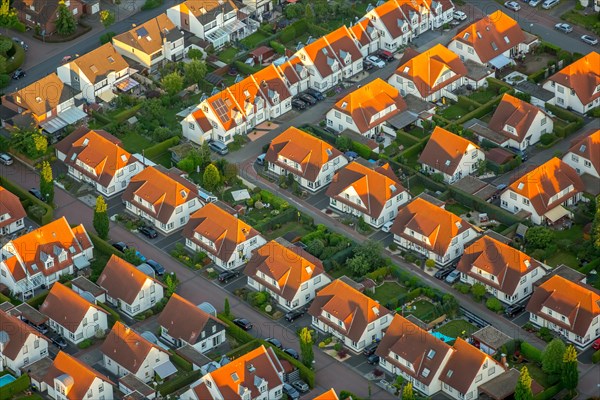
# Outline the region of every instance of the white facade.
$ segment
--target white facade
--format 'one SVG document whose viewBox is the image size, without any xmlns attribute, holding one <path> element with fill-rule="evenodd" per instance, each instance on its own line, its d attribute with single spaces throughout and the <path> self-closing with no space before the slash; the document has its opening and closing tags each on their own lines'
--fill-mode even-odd
<svg viewBox="0 0 600 400">
<path fill-rule="evenodd" d="M 114 396 L 113 391 L 113 386 L 108 382 L 96 377 L 85 394 L 84 399 L 113 400 Z M 47 388 L 48 396 L 55 400 L 63 400 L 67 399 L 64 393 L 68 393 L 68 388 L 60 378 L 62 377 L 60 376 L 54 379 L 54 385 L 47 384 Z"/>
<path fill-rule="evenodd" d="M 162 222 L 157 219 L 136 206 L 137 205 L 125 200 L 125 204 L 128 211 L 149 221 L 160 231 L 168 234 L 184 226 L 189 220 L 191 214 L 202 207 L 203 203 L 198 198 L 192 197 L 192 198 L 176 208 L 166 222 Z M 154 206 L 140 197 L 134 194 L 136 202 L 152 210 Z"/>
<path fill-rule="evenodd" d="M 279 176 L 286 176 L 291 173 L 300 186 L 312 192 L 314 192 L 328 185 L 337 171 L 345 166 L 348 162 L 346 158 L 342 155 L 340 155 L 322 165 L 318 174 L 315 180 L 311 181 L 301 176 L 302 172 L 298 174 L 292 172 L 274 163 L 268 162 L 268 170 L 273 173 Z M 299 164 L 280 155 L 278 155 L 278 161 L 285 164 L 292 165 L 297 165 L 297 168 L 301 168 Z"/>
<path fill-rule="evenodd" d="M 553 120 L 541 111 L 539 111 L 525 134 L 522 143 L 515 139 L 509 138 L 503 145 L 503 147 L 509 147 L 521 150 L 524 150 L 540 141 L 542 135 L 553 132 Z M 515 128 L 507 126 L 503 128 L 509 132 Z"/>
<path fill-rule="evenodd" d="M 110 296 L 108 292 L 106 294 L 106 298 L 107 302 L 120 309 L 124 313 L 132 317 L 148 310 L 155 306 L 164 296 L 163 286 L 151 279 L 146 279 L 146 281 L 141 289 L 132 303 L 128 303 L 121 299 L 117 299 Z"/>
<path fill-rule="evenodd" d="M 465 393 L 461 393 L 451 386 L 443 382 L 442 383 L 442 391 L 454 399 L 458 400 L 473 399 L 477 399 L 479 395 L 478 387 L 495 378 L 505 372 L 504 368 L 498 365 L 490 359 L 487 358 L 481 366 L 476 376 Z"/>
<path fill-rule="evenodd" d="M 596 178 L 600 178 L 600 172 L 589 159 L 576 154 L 572 152 L 568 152 L 563 158 L 562 160 L 574 169 L 575 169 L 578 175 L 588 174 Z"/>
<path fill-rule="evenodd" d="M 107 313 L 99 310 L 94 307 L 90 306 L 86 314 L 77 326 L 66 326 L 61 324 L 60 322 L 49 319 L 49 326 L 71 343 L 78 344 L 86 339 L 95 337 L 99 333 L 103 334 L 108 330 Z"/>
<path fill-rule="evenodd" d="M 324 323 L 314 316 L 312 318 L 312 325 L 321 331 L 326 333 L 330 333 L 337 338 L 347 347 L 356 352 L 360 352 L 367 346 L 377 340 L 380 340 L 383 336 L 383 332 L 390 324 L 392 322 L 393 316 L 389 314 L 386 314 L 367 325 L 367 326 L 359 339 L 355 341 L 345 336 L 340 332 L 329 325 Z M 335 326 L 339 326 L 343 329 L 349 329 L 349 327 L 345 325 L 345 323 L 329 313 L 325 311 L 321 311 L 321 317 L 326 319 Z"/>
<path fill-rule="evenodd" d="M 549 329 L 565 338 L 579 349 L 583 349 L 590 345 L 595 340 L 600 337 L 600 315 L 596 315 L 588 327 L 585 335 L 581 336 L 558 325 L 543 317 L 545 314 L 554 319 L 561 320 L 566 324 L 570 324 L 569 317 L 568 315 L 563 315 L 544 306 L 540 313 L 529 313 L 530 317 L 529 321 L 539 327 L 544 327 Z"/>
<path fill-rule="evenodd" d="M 347 129 L 351 130 L 362 135 L 370 138 L 383 132 L 393 136 L 396 134 L 395 130 L 387 125 L 387 121 L 383 120 L 378 124 L 369 129 L 364 132 L 361 132 L 356 123 L 350 114 L 341 111 L 333 107 L 326 115 L 326 122 L 328 127 L 333 129 L 337 132 L 342 132 Z M 373 123 L 375 121 L 384 117 L 389 114 L 394 112 L 398 109 L 396 104 L 392 104 L 384 109 L 373 115 L 369 123 Z"/>
<path fill-rule="evenodd" d="M 193 241 L 186 237 L 186 246 L 195 252 L 205 252 L 216 266 L 224 270 L 230 270 L 239 268 L 249 260 L 252 254 L 253 250 L 257 249 L 265 244 L 266 240 L 260 235 L 257 235 L 241 243 L 237 244 L 236 250 L 232 252 L 230 258 L 226 260 L 222 259 L 207 251 L 202 247 L 198 245 Z M 209 239 L 203 236 L 199 232 L 194 232 L 194 239 L 204 243 L 213 248 L 216 248 L 215 244 Z"/>
<path fill-rule="evenodd" d="M 501 208 L 515 214 L 521 211 L 525 211 L 531 213 L 531 217 L 530 218 L 532 223 L 539 225 L 543 224 L 546 220 L 545 214 L 543 215 L 539 215 L 528 198 L 517 193 L 508 188 L 501 195 Z M 554 208 L 562 206 L 574 206 L 581 198 L 581 192 L 577 192 L 561 204 L 556 204 Z M 550 203 L 576 190 L 572 185 L 571 185 L 555 195 L 550 199 Z M 550 212 L 552 210 L 548 210 L 546 214 Z"/>
<path fill-rule="evenodd" d="M 434 166 L 426 164 L 422 164 L 423 170 L 428 173 L 433 174 L 437 173 L 442 174 L 445 183 L 451 184 L 466 176 L 470 175 L 476 172 L 481 162 L 485 161 L 485 154 L 479 148 L 472 144 L 469 144 L 465 152 L 462 156 L 455 170 L 451 175 L 438 169 Z M 444 165 L 440 166 L 444 168 Z"/>
<path fill-rule="evenodd" d="M 305 66 L 308 70 L 308 87 L 321 91 L 325 91 L 340 83 L 344 78 L 343 72 L 340 63 L 333 53 L 325 43 L 323 48 L 329 52 L 332 61 L 329 67 L 332 71 L 328 76 L 323 76 L 316 66 L 314 64 L 314 60 L 312 60 L 304 48 L 301 49 L 296 53 L 300 58 Z"/>
<path fill-rule="evenodd" d="M 183 59 L 184 53 L 184 38 L 182 34 L 181 37 L 174 41 L 170 41 L 164 40 L 161 49 L 151 54 L 148 54 L 139 49 L 113 38 L 112 43 L 116 50 L 122 55 L 136 61 L 147 68 L 151 71 L 155 71 L 167 61 L 179 61 Z M 150 40 L 162 40 L 159 36 L 158 38 L 153 38 Z M 147 40 L 143 38 L 140 40 Z"/>
<path fill-rule="evenodd" d="M 193 347 L 199 352 L 203 354 L 212 350 L 212 349 L 217 347 L 226 341 L 226 329 L 214 323 L 209 328 L 202 331 L 197 339 L 196 343 L 188 343 L 184 340 L 175 338 L 169 335 L 168 330 L 161 326 L 160 329 L 160 336 L 169 343 L 179 348 L 187 344 Z"/>
<path fill-rule="evenodd" d="M 288 300 L 261 283 L 250 276 L 248 278 L 248 285 L 252 288 L 258 291 L 265 291 L 269 293 L 271 298 L 275 300 L 280 307 L 287 311 L 289 311 L 306 306 L 313 298 L 314 300 L 317 291 L 331 283 L 331 279 L 324 273 L 312 277 L 308 280 L 302 283 L 292 299 Z M 260 278 L 279 288 L 278 282 L 272 278 L 259 271 L 258 273 Z"/>
<path fill-rule="evenodd" d="M 597 97 L 588 103 L 584 105 L 575 91 L 568 87 L 560 84 L 553 80 L 549 80 L 544 83 L 543 88 L 552 92 L 555 94 L 554 102 L 553 104 L 562 108 L 569 109 L 584 114 L 596 107 L 600 106 L 600 97 Z M 595 97 L 599 91 L 600 93 L 600 84 L 593 90 L 593 94 Z"/>
<path fill-rule="evenodd" d="M 57 75 L 61 81 L 77 89 L 81 90 L 83 98 L 90 103 L 96 103 L 96 97 L 97 97 L 106 92 L 112 92 L 116 84 L 130 76 L 129 67 L 127 67 L 119 71 L 110 71 L 103 79 L 98 82 L 94 83 L 82 72 L 77 68 L 72 68 L 72 63 L 68 63 L 57 67 Z"/>
<path fill-rule="evenodd" d="M 401 95 L 404 96 L 412 94 L 424 100 L 431 102 L 436 102 L 445 97 L 457 101 L 457 96 L 453 92 L 457 89 L 465 85 L 465 78 L 461 77 L 442 87 L 425 97 L 424 98 L 412 80 L 398 74 L 394 74 L 388 79 L 388 83 L 400 91 Z M 457 75 L 452 70 L 448 69 L 446 73 L 438 77 L 437 81 L 432 82 L 431 87 L 436 87 L 443 82 L 454 78 Z M 417 74 L 420 72 L 414 72 Z"/>
<path fill-rule="evenodd" d="M 41 359 L 48 356 L 48 341 L 41 338 L 29 332 L 27 338 L 18 353 L 13 359 L 9 358 L 3 351 L 3 344 L 0 342 L 0 372 L 4 369 L 8 369 L 17 376 L 21 376 L 21 368 Z M 23 331 L 14 330 L 13 332 L 9 332 L 9 336 L 11 334 L 23 333 Z M 2 327 L 6 329 L 8 327 Z"/>
<path fill-rule="evenodd" d="M 240 387 L 240 389 L 244 391 L 240 398 L 247 400 L 277 400 L 282 398 L 283 392 L 283 381 L 281 380 L 273 385 L 263 379 L 263 386 L 260 388 L 258 396 L 252 396 L 251 392 L 246 388 Z M 180 400 L 208 400 L 206 399 L 199 399 L 193 391 L 193 387 L 199 384 L 205 384 L 211 395 L 211 399 L 227 400 L 223 398 L 223 396 L 219 390 L 217 385 L 212 377 L 209 373 L 201 378 L 200 380 L 194 383 L 190 389 L 181 395 Z"/>
<path fill-rule="evenodd" d="M 148 383 L 154 379 L 154 369 L 158 366 L 163 364 L 169 361 L 168 353 L 161 351 L 154 347 L 153 346 L 146 356 L 142 364 L 136 372 L 129 371 L 105 354 L 103 354 L 103 360 L 105 368 L 117 376 L 121 377 L 131 373 L 143 382 Z"/>
<path fill-rule="evenodd" d="M 18 231 L 24 228 L 24 218 L 20 218 L 4 226 L 0 227 L 0 236 L 7 235 L 9 235 Z M 5 220 L 10 219 L 10 215 L 8 212 L 0 216 L 0 222 Z"/>
</svg>

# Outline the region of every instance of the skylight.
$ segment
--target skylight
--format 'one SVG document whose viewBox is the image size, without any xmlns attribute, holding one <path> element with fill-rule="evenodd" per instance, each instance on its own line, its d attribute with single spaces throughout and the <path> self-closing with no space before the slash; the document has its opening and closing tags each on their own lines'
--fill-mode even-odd
<svg viewBox="0 0 600 400">
<path fill-rule="evenodd" d="M 82 144 L 83 146 L 87 146 L 88 142 L 89 144 L 89 139 L 87 138 L 85 138 Z"/>
<path fill-rule="evenodd" d="M 461 229 L 462 227 L 462 225 L 460 221 L 456 221 L 455 224 L 458 229 Z"/>
<path fill-rule="evenodd" d="M 498 50 L 498 46 L 494 43 L 496 42 L 491 42 L 491 45 L 494 51 L 497 51 Z"/>
<path fill-rule="evenodd" d="M 430 359 L 431 359 L 435 356 L 436 352 L 435 350 L 431 349 L 430 349 L 427 355 L 427 358 Z"/>
<path fill-rule="evenodd" d="M 108 60 L 111 64 L 115 62 L 113 57 L 111 55 L 110 57 L 109 55 Z"/>
<path fill-rule="evenodd" d="M 445 164 L 446 166 L 450 166 L 451 162 L 450 160 L 446 160 Z"/>
<path fill-rule="evenodd" d="M 122 154 L 121 156 L 121 160 L 124 162 L 127 162 L 127 158 L 126 155 Z"/>
<path fill-rule="evenodd" d="M 97 73 L 98 71 L 97 67 L 95 65 L 91 65 L 90 68 L 90 69 L 93 73 Z"/>
<path fill-rule="evenodd" d="M 181 190 L 180 193 L 181 197 L 185 199 L 187 196 L 187 192 L 185 190 Z"/>
<path fill-rule="evenodd" d="M 332 151 L 329 147 L 328 149 L 327 147 L 326 152 L 328 156 L 332 156 Z"/>
<path fill-rule="evenodd" d="M 391 186 L 390 184 L 390 189 L 392 192 L 396 192 L 397 190 L 396 186 L 393 184 Z"/>
<path fill-rule="evenodd" d="M 481 39 L 482 37 L 481 33 L 479 32 L 476 33 L 478 38 Z"/>
<path fill-rule="evenodd" d="M 430 371 L 428 368 L 424 368 L 421 374 L 421 375 L 426 378 L 429 375 Z"/>
<path fill-rule="evenodd" d="M 239 380 L 239 378 L 236 372 L 233 372 L 231 375 L 232 380 L 235 382 Z"/>
<path fill-rule="evenodd" d="M 347 102 L 344 101 L 341 106 L 341 108 L 345 109 L 347 106 Z"/>
<path fill-rule="evenodd" d="M 452 376 L 453 372 L 453 370 L 449 370 L 446 375 L 447 375 L 448 379 L 449 378 Z"/>
<path fill-rule="evenodd" d="M 409 70 L 410 72 L 410 67 L 406 66 L 403 71 L 403 73 L 408 74 Z"/>
<path fill-rule="evenodd" d="M 470 33 L 468 32 L 467 31 L 464 35 L 464 39 L 468 39 L 470 37 Z"/>
<path fill-rule="evenodd" d="M 42 98 L 38 96 L 37 98 L 36 96 L 36 101 L 37 103 L 41 103 L 42 102 Z"/>
<path fill-rule="evenodd" d="M 522 190 L 524 186 L 524 183 L 520 182 L 518 185 L 518 190 Z"/>
<path fill-rule="evenodd" d="M 580 152 L 584 152 L 586 149 L 586 145 L 584 144 L 582 144 L 579 149 Z"/>
<path fill-rule="evenodd" d="M 508 36 L 504 36 L 504 40 L 508 45 L 510 42 L 510 38 L 509 40 Z"/>
</svg>

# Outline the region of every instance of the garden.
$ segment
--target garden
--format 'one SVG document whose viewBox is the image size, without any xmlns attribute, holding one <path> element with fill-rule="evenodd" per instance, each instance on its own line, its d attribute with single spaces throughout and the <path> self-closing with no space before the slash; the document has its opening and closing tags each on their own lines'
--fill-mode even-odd
<svg viewBox="0 0 600 400">
<path fill-rule="evenodd" d="M 600 13 L 590 13 L 587 11 L 584 12 L 580 4 L 576 3 L 575 9 L 571 9 L 562 15 L 561 14 L 561 19 L 565 20 L 573 24 L 581 26 L 599 35 L 600 35 Z"/>
<path fill-rule="evenodd" d="M 452 338 L 456 338 L 460 337 L 464 338 L 468 337 L 479 329 L 479 328 L 465 320 L 461 319 L 456 319 L 448 322 L 442 325 L 436 329 L 436 331 L 448 337 Z"/>
</svg>

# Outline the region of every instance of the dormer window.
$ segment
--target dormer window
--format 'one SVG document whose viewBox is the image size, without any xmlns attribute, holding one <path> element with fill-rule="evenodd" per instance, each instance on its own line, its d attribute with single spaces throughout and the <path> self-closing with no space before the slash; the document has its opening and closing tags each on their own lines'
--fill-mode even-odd
<svg viewBox="0 0 600 400">
<path fill-rule="evenodd" d="M 37 103 L 41 103 L 42 102 L 42 98 L 38 96 L 39 97 L 35 97 L 37 98 L 35 99 Z"/>
<path fill-rule="evenodd" d="M 114 58 L 111 56 L 109 56 L 108 59 L 109 63 L 111 63 L 111 64 L 115 62 Z"/>
</svg>

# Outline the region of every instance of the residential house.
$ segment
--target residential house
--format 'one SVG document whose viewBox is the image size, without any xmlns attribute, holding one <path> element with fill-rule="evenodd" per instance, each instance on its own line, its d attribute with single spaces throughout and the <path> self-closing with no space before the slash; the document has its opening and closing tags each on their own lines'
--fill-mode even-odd
<svg viewBox="0 0 600 400">
<path fill-rule="evenodd" d="M 448 45 L 448 49 L 458 55 L 462 61 L 471 60 L 483 65 L 489 65 L 497 69 L 501 69 L 507 65 L 514 63 L 512 59 L 522 53 L 529 52 L 526 35 L 515 20 L 500 10 L 498 10 L 476 21 L 458 33 Z"/>
<path fill-rule="evenodd" d="M 18 318 L 0 310 L 0 370 L 8 369 L 15 375 L 20 376 L 22 368 L 44 357 L 48 357 L 48 339 L 28 324 Z"/>
<path fill-rule="evenodd" d="M 146 384 L 153 380 L 157 369 L 164 364 L 170 363 L 168 353 L 119 321 L 117 321 L 101 346 L 100 351 L 103 356 L 103 363 L 105 368 L 113 374 L 120 377 L 124 376 L 130 373 Z"/>
<path fill-rule="evenodd" d="M 13 295 L 29 295 L 42 286 L 49 287 L 63 275 L 73 275 L 75 271 L 89 266 L 89 262 L 93 257 L 93 245 L 82 223 L 72 229 L 64 216 L 50 223 L 10 241 L 3 245 L 0 251 L 1 256 L 0 267 L 0 283 L 5 284 Z"/>
<path fill-rule="evenodd" d="M 411 197 L 392 170 L 389 164 L 374 168 L 370 168 L 356 162 L 352 162 L 337 172 L 327 190 L 326 194 L 329 198 L 331 207 L 342 212 L 347 213 L 363 218 L 365 222 L 374 227 L 379 228 L 388 222 L 396 218 L 399 207 L 409 201 Z"/>
<path fill-rule="evenodd" d="M 97 97 L 105 101 L 109 101 L 115 96 L 113 90 L 120 86 L 125 91 L 130 89 L 136 82 L 131 80 L 129 66 L 125 60 L 109 42 L 87 53 L 78 57 L 71 61 L 61 65 L 57 69 L 57 74 L 60 80 L 66 84 L 81 92 L 84 99 L 89 103 L 97 103 Z"/>
<path fill-rule="evenodd" d="M 181 400 L 257 400 L 280 399 L 283 393 L 284 368 L 272 348 L 268 348 L 260 347 L 236 358 L 230 362 L 213 371 L 209 372 L 191 385 L 190 389 L 181 395 Z"/>
<path fill-rule="evenodd" d="M 520 150 L 525 150 L 530 146 L 539 142 L 542 135 L 553 133 L 553 120 L 545 111 L 525 101 L 505 93 L 501 101 L 496 108 L 488 124 L 488 128 L 500 135 L 499 140 L 495 139 L 496 135 L 493 137 L 479 137 L 491 141 L 501 147 L 508 147 Z"/>
<path fill-rule="evenodd" d="M 376 351 L 379 358 L 379 365 L 386 371 L 394 376 L 400 376 L 407 382 L 411 382 L 415 390 L 426 396 L 430 396 L 440 391 L 442 384 L 440 378 L 441 372 L 453 353 L 453 347 L 396 313 Z"/>
<path fill-rule="evenodd" d="M 95 304 L 90 302 L 60 282 L 55 282 L 44 301 L 40 307 L 39 311 L 49 317 L 49 324 L 51 328 L 70 342 L 77 345 L 86 339 L 92 338 L 98 335 L 103 335 L 108 328 L 107 316 L 108 312 Z"/>
<path fill-rule="evenodd" d="M 113 254 L 97 280 L 97 284 L 106 291 L 106 301 L 111 304 L 127 315 L 133 317 L 146 311 L 152 308 L 164 298 L 164 291 L 163 284 L 152 277 L 147 275 L 128 262 Z"/>
<path fill-rule="evenodd" d="M 51 134 L 56 132 L 70 124 L 76 123 L 87 116 L 82 109 L 83 102 L 81 92 L 62 82 L 56 73 L 52 72 L 48 75 L 19 90 L 2 96 L 2 106 L 14 112 L 14 117 L 3 121 L 5 127 L 20 127 L 16 122 L 18 116 L 24 116 L 36 126 Z"/>
<path fill-rule="evenodd" d="M 308 87 L 309 79 L 309 74 L 308 69 L 302 62 L 299 56 L 294 55 L 282 64 L 277 67 L 288 89 L 292 95 L 296 95 L 301 92 L 305 91 Z"/>
<path fill-rule="evenodd" d="M 242 39 L 254 32 L 258 27 L 257 23 L 248 18 L 248 15 L 238 8 L 235 2 L 231 0 L 188 0 L 167 9 L 166 13 L 168 17 L 178 28 L 191 33 L 197 37 L 208 41 L 215 49 L 219 49 L 229 42 Z"/>
<path fill-rule="evenodd" d="M 187 345 L 194 347 L 198 351 L 203 354 L 208 352 L 222 344 L 226 341 L 226 325 L 217 318 L 203 310 L 198 306 L 185 299 L 177 294 L 173 294 L 158 318 L 158 323 L 160 327 L 160 337 L 177 348 Z"/>
<path fill-rule="evenodd" d="M 349 28 L 364 58 L 365 57 L 376 52 L 379 48 L 379 32 L 369 18 L 363 18 Z"/>
<path fill-rule="evenodd" d="M 563 219 L 572 217 L 572 212 L 565 208 L 576 204 L 581 198 L 583 187 L 583 183 L 576 170 L 558 158 L 554 157 L 545 163 L 520 177 L 513 182 L 501 195 L 501 207 L 514 214 L 520 213 L 525 217 L 529 217 L 534 224 L 554 224 Z"/>
<path fill-rule="evenodd" d="M 341 152 L 324 141 L 294 127 L 290 127 L 271 141 L 265 157 L 270 172 L 279 176 L 287 176 L 291 174 L 296 182 L 302 187 L 314 192 L 330 183 L 335 172 L 347 164 L 347 160 Z"/>
<path fill-rule="evenodd" d="M 530 314 L 530 321 L 537 326 L 547 328 L 557 333 L 575 345 L 578 349 L 584 349 L 600 336 L 600 291 L 582 282 L 574 282 L 558 275 L 554 275 L 537 287 L 527 305 L 527 310 Z"/>
<path fill-rule="evenodd" d="M 314 298 L 317 291 L 332 281 L 325 272 L 321 261 L 298 246 L 291 245 L 287 247 L 274 240 L 257 249 L 244 269 L 244 273 L 248 278 L 248 286 L 258 291 L 266 291 L 279 306 L 288 311 L 306 306 Z"/>
<path fill-rule="evenodd" d="M 24 219 L 26 216 L 26 212 L 18 196 L 17 196 L 0 185 L 0 236 L 9 235 L 14 233 L 24 228 Z"/>
<path fill-rule="evenodd" d="M 553 92 L 555 96 L 553 104 L 563 108 L 570 109 L 580 113 L 586 113 L 592 109 L 600 106 L 600 54 L 597 52 L 591 52 L 574 62 L 553 75 L 543 84 L 543 88 Z"/>
<path fill-rule="evenodd" d="M 344 25 L 339 28 L 331 32 L 325 36 L 327 43 L 338 61 L 342 72 L 341 79 L 347 79 L 357 74 L 363 70 L 363 56 L 350 30 Z"/>
<path fill-rule="evenodd" d="M 414 22 L 418 26 L 419 15 L 413 15 L 413 20 L 409 22 L 407 17 L 404 13 L 401 6 L 394 0 L 383 2 L 375 8 L 368 9 L 365 18 L 370 20 L 372 24 L 375 28 L 378 34 L 379 48 L 392 52 L 396 52 L 408 44 L 414 38 L 410 22 Z"/>
<path fill-rule="evenodd" d="M 472 285 L 478 283 L 485 285 L 486 291 L 504 303 L 510 305 L 518 303 L 532 295 L 534 283 L 546 275 L 546 268 L 542 263 L 513 247 L 487 235 L 483 236 L 466 248 L 457 266 L 457 270 L 461 272 L 461 281 Z"/>
<path fill-rule="evenodd" d="M 370 138 L 374 138 L 385 133 L 396 136 L 394 128 L 387 125 L 387 121 L 407 110 L 407 104 L 398 90 L 380 78 L 376 79 L 360 87 L 338 101 L 326 116 L 327 126 L 339 133 L 348 129 Z"/>
<path fill-rule="evenodd" d="M 125 57 L 132 60 L 150 71 L 155 71 L 162 66 L 168 61 L 179 61 L 183 59 L 184 53 L 184 33 L 163 13 L 156 17 L 123 33 L 112 38 L 112 43 L 116 51 Z"/>
<path fill-rule="evenodd" d="M 586 190 L 593 195 L 598 195 L 600 192 L 600 130 L 589 135 L 574 143 L 573 145 L 563 157 L 563 161 L 574 169 L 581 177 L 586 187 Z"/>
<path fill-rule="evenodd" d="M 478 146 L 467 139 L 452 133 L 440 127 L 436 127 L 419 158 L 419 161 L 422 165 L 422 170 L 431 174 L 441 174 L 443 178 L 444 182 L 451 184 L 466 176 L 470 175 L 476 172 L 485 158 L 485 154 Z"/>
<path fill-rule="evenodd" d="M 441 44 L 437 45 L 422 53 L 410 48 L 405 51 L 398 67 L 393 75 L 389 78 L 388 82 L 400 91 L 401 96 L 412 94 L 424 100 L 434 102 L 438 101 L 445 97 L 457 101 L 457 96 L 454 92 L 465 84 L 465 78 L 467 74 L 467 68 L 457 55 Z"/>
<path fill-rule="evenodd" d="M 222 209 L 214 203 L 208 203 L 199 210 L 192 214 L 182 234 L 185 238 L 187 247 L 196 252 L 205 252 L 218 268 L 229 270 L 238 268 L 248 261 L 253 251 L 267 242 L 256 230 L 235 216 Z"/>
<path fill-rule="evenodd" d="M 16 10 L 19 20 L 29 28 L 38 31 L 41 36 L 50 36 L 56 33 L 57 29 L 56 27 L 58 18 L 58 8 L 61 3 L 59 0 L 17 0 L 12 3 L 12 7 Z M 81 1 L 77 0 L 67 0 L 63 3 L 67 8 L 70 14 L 78 21 L 83 12 L 83 5 Z"/>
<path fill-rule="evenodd" d="M 416 198 L 400 209 L 390 231 L 394 234 L 394 242 L 407 251 L 413 251 L 429 259 L 433 259 L 439 267 L 444 267 L 463 254 L 465 244 L 476 238 L 477 233 L 468 222 L 452 213 L 421 198 Z"/>
<path fill-rule="evenodd" d="M 131 178 L 143 170 L 144 166 L 137 158 L 122 148 L 122 142 L 111 134 L 103 130 L 91 130 L 84 125 L 55 145 L 56 158 L 67 165 L 69 175 L 79 181 L 87 182 L 94 186 L 96 190 L 104 196 L 109 197 L 119 193 L 125 189 L 131 180 Z"/>
<path fill-rule="evenodd" d="M 159 230 L 167 234 L 185 226 L 193 212 L 201 208 L 203 204 L 198 195 L 198 189 L 194 183 L 186 179 L 183 172 L 175 168 L 167 169 L 161 166 L 153 166 L 145 169 L 132 178 L 122 197 L 128 211 L 147 220 Z"/>
<path fill-rule="evenodd" d="M 359 352 L 371 343 L 379 340 L 383 337 L 383 333 L 390 324 L 392 319 L 390 311 L 374 300 L 349 285 L 343 281 L 338 279 L 329 284 L 318 292 L 308 311 L 312 318 L 312 325 L 326 334 L 330 333 L 337 338 L 346 346 L 355 352 Z"/>
<path fill-rule="evenodd" d="M 291 110 L 291 105 L 292 95 L 277 67 L 272 64 L 253 74 L 252 77 L 262 94 L 262 97 L 267 100 L 267 112 L 266 118 L 270 120 L 278 117 Z"/>
<path fill-rule="evenodd" d="M 60 350 L 48 370 L 45 377 L 41 383 L 40 391 L 47 391 L 49 397 L 55 400 L 77 400 L 86 399 L 113 400 L 114 396 L 113 390 L 114 390 L 113 384 L 109 378 L 93 369 L 86 363 Z"/>
</svg>

